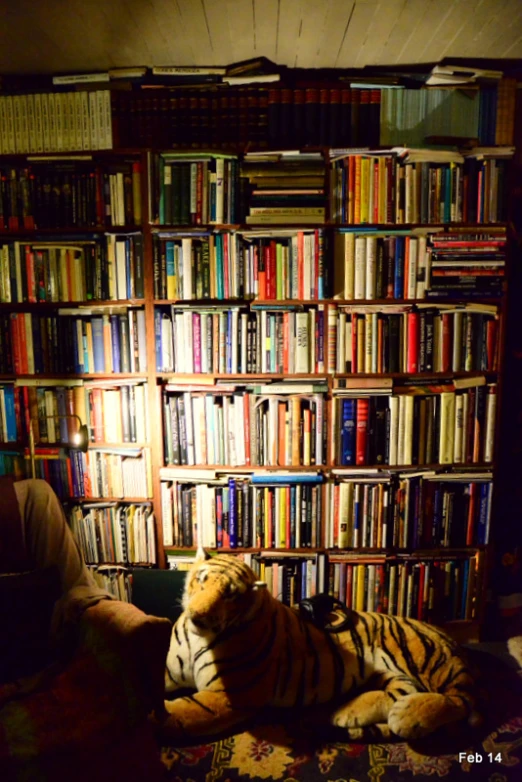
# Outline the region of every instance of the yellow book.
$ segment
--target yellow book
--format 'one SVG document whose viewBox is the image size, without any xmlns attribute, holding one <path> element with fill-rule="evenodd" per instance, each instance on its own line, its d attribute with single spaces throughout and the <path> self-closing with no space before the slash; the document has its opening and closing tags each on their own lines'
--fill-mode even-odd
<svg viewBox="0 0 522 782">
<path fill-rule="evenodd" d="M 366 603 L 365 584 L 365 575 L 366 565 L 357 565 L 356 568 L 357 572 L 356 585 L 356 592 L 355 609 L 358 611 L 364 611 Z"/>
<path fill-rule="evenodd" d="M 386 210 L 387 199 L 386 176 L 386 161 L 384 156 L 380 156 L 378 160 L 378 181 L 379 185 L 378 204 L 378 223 L 387 223 L 386 215 L 387 209 Z"/>
</svg>

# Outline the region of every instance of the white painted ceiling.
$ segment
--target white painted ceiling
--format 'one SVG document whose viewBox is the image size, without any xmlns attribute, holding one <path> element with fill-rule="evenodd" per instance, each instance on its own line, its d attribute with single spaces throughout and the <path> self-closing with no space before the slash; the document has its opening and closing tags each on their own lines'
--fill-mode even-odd
<svg viewBox="0 0 522 782">
<path fill-rule="evenodd" d="M 64 73 L 87 72 L 132 65 L 222 65 L 262 55 L 280 64 L 295 67 L 351 67 L 436 62 L 446 57 L 522 58 L 522 0 L 0 0 L 0 73 Z"/>
</svg>

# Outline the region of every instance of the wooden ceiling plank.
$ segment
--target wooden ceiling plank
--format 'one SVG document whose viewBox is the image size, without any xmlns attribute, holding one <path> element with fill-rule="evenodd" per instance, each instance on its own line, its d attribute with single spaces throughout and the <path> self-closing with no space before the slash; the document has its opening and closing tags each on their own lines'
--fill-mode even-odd
<svg viewBox="0 0 522 782">
<path fill-rule="evenodd" d="M 301 27 L 301 4 L 300 0 L 279 0 L 279 14 L 276 43 L 276 63 L 290 67 L 295 67 L 296 61 L 296 42 L 299 36 Z"/>
<path fill-rule="evenodd" d="M 276 54 L 277 30 L 277 23 L 279 7 L 278 0 L 253 0 L 254 8 L 254 34 L 255 56 L 264 56 L 271 60 L 275 60 Z"/>
<path fill-rule="evenodd" d="M 314 0 L 301 0 L 301 21 L 299 37 L 295 43 L 296 55 L 296 65 L 299 67 L 316 67 L 317 61 L 316 53 L 323 34 L 328 8 L 327 3 L 319 3 Z"/>
<path fill-rule="evenodd" d="M 453 40 L 447 47 L 446 56 L 453 56 L 466 57 L 472 47 L 475 52 L 484 32 L 495 13 L 495 9 L 492 5 L 490 0 L 481 0 L 475 9 L 474 13 L 469 15 L 465 23 Z M 507 3 L 505 1 L 495 4 L 504 8 Z"/>
<path fill-rule="evenodd" d="M 228 13 L 228 7 L 220 0 L 204 0 L 204 10 L 209 25 L 213 59 L 212 65 L 224 66 L 229 64 L 230 55 L 232 48 L 230 33 Z"/>
<path fill-rule="evenodd" d="M 423 53 L 435 36 L 439 34 L 439 23 L 451 10 L 453 4 L 453 0 L 431 0 L 426 5 L 426 10 L 424 15 L 418 23 L 409 40 L 407 48 L 402 53 L 402 62 L 407 63 L 428 62 Z"/>
<path fill-rule="evenodd" d="M 521 8 L 520 0 L 507 0 L 502 4 L 493 2 L 491 17 L 475 39 L 470 44 L 466 49 L 464 56 L 486 56 L 485 51 L 492 46 L 492 51 L 498 51 L 507 27 L 519 16 Z"/>
<path fill-rule="evenodd" d="M 402 4 L 396 15 L 394 24 L 389 37 L 386 43 L 381 49 L 376 52 L 378 62 L 382 64 L 392 64 L 400 61 L 408 50 L 408 44 L 412 37 L 414 30 L 418 25 L 427 11 L 427 4 L 414 0 L 406 0 Z"/>
<path fill-rule="evenodd" d="M 157 20 L 162 26 L 168 49 L 166 57 L 160 62 L 157 56 L 153 52 L 154 65 L 189 65 L 195 63 L 195 53 L 193 49 L 193 42 L 185 27 L 185 23 L 178 6 L 177 0 L 154 0 L 154 7 Z"/>
<path fill-rule="evenodd" d="M 207 24 L 207 18 L 205 14 L 202 0 L 175 0 L 180 17 L 184 34 L 188 39 L 193 54 L 193 58 L 192 62 L 183 62 L 182 65 L 213 65 L 212 44 Z M 178 35 L 175 40 L 178 41 Z"/>
<path fill-rule="evenodd" d="M 322 33 L 318 38 L 314 62 L 314 67 L 334 67 L 339 49 L 342 43 L 346 29 L 353 11 L 355 0 L 330 0 L 324 22 Z"/>
<path fill-rule="evenodd" d="M 495 32 L 492 32 L 483 48 L 482 56 L 487 57 L 503 57 L 508 56 L 506 53 L 509 49 L 518 39 L 520 35 L 522 27 L 522 5 L 519 0 L 515 10 L 510 15 L 506 13 L 503 17 L 503 22 Z"/>
<path fill-rule="evenodd" d="M 348 28 L 345 34 L 336 59 L 336 67 L 353 67 L 356 61 L 359 47 L 368 32 L 369 27 L 379 2 L 361 2 L 357 1 L 355 5 Z"/>
<path fill-rule="evenodd" d="M 231 45 L 232 46 L 231 53 L 230 62 L 240 61 L 245 59 L 249 59 L 255 56 L 254 43 L 254 26 L 253 7 L 252 0 L 227 0 L 227 4 Z"/>
<path fill-rule="evenodd" d="M 455 0 L 451 5 L 449 12 L 442 17 L 439 22 L 431 40 L 422 52 L 422 61 L 427 62 L 435 62 L 442 59 L 442 53 L 447 47 L 448 37 L 451 41 L 462 27 L 465 22 L 468 15 L 472 13 L 479 0 Z"/>
<path fill-rule="evenodd" d="M 390 20 L 395 19 L 405 0 L 380 0 L 375 9 L 374 15 L 369 25 L 365 36 L 358 50 L 355 62 L 356 67 L 363 67 L 369 64 L 376 64 L 378 56 L 385 46 L 390 36 L 392 29 L 392 24 Z"/>
</svg>

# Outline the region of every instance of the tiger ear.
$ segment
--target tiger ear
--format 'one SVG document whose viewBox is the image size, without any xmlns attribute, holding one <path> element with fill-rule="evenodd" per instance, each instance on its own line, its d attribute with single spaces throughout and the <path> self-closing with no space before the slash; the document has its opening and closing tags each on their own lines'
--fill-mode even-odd
<svg viewBox="0 0 522 782">
<path fill-rule="evenodd" d="M 253 589 L 257 591 L 258 590 L 267 588 L 267 583 L 263 581 L 256 581 L 255 583 L 254 581 Z"/>
<path fill-rule="evenodd" d="M 194 561 L 197 563 L 205 561 L 208 561 L 211 557 L 203 548 L 199 548 L 196 553 L 196 555 Z"/>
</svg>

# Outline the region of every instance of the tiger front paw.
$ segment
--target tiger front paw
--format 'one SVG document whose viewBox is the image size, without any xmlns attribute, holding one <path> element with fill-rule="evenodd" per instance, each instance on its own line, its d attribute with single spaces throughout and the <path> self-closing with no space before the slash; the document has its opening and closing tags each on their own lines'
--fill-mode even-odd
<svg viewBox="0 0 522 782">
<path fill-rule="evenodd" d="M 440 718 L 441 712 L 444 708 L 445 699 L 443 695 L 432 693 L 412 693 L 401 698 L 394 703 L 390 710 L 388 718 L 388 724 L 393 733 L 404 739 L 416 739 L 424 737 L 435 730 L 441 723 Z"/>
</svg>

